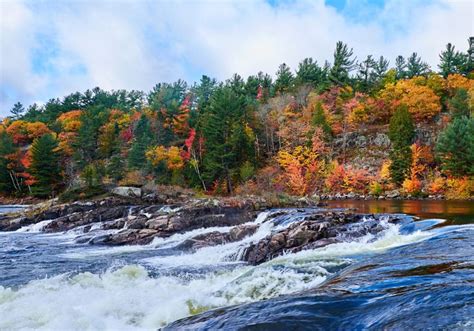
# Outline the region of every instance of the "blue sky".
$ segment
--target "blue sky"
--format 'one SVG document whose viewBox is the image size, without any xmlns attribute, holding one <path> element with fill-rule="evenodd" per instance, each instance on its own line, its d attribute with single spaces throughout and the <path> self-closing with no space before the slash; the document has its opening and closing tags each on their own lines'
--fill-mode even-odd
<svg viewBox="0 0 474 331">
<path fill-rule="evenodd" d="M 51 98 L 97 86 L 107 89 L 131 89 L 150 90 L 155 83 L 162 81 L 173 81 L 181 78 L 191 82 L 198 80 L 203 73 L 223 80 L 236 72 L 245 77 L 261 70 L 273 74 L 280 63 L 287 62 L 293 69 L 304 57 L 313 57 L 321 63 L 331 58 L 335 43 L 340 39 L 352 46 L 359 59 L 369 54 L 386 56 L 393 62 L 397 54 L 408 55 L 415 50 L 433 66 L 437 64 L 438 54 L 448 41 L 461 50 L 466 50 L 468 36 L 473 35 L 473 2 L 469 0 L 301 0 L 230 0 L 182 1 L 112 0 L 104 1 L 82 0 L 60 1 L 49 0 L 37 1 L 5 0 L 0 3 L 0 117 L 7 115 L 13 104 L 18 101 L 28 105 L 34 102 L 42 103 Z"/>
</svg>

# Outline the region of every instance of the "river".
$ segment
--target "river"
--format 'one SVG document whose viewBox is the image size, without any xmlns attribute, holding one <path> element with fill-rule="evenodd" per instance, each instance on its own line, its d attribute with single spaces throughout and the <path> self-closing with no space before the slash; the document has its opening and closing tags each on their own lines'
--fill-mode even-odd
<svg viewBox="0 0 474 331">
<path fill-rule="evenodd" d="M 0 233 L 0 330 L 155 330 L 161 327 L 184 330 L 247 329 L 252 330 L 405 329 L 474 330 L 474 202 L 418 201 L 334 201 L 329 203 L 330 208 L 355 208 L 364 213 L 406 213 L 401 224 L 383 224 L 385 230 L 379 234 L 279 257 L 258 266 L 251 266 L 239 261 L 242 248 L 266 236 L 278 228 L 300 220 L 304 210 L 296 210 L 290 215 L 272 217 L 270 212 L 261 212 L 255 221 L 261 225 L 256 233 L 240 241 L 186 252 L 175 248 L 179 243 L 198 234 L 214 231 L 228 231 L 229 227 L 199 229 L 161 239 L 155 239 L 151 244 L 143 246 L 104 247 L 76 243 L 84 235 L 79 227 L 66 233 L 48 234 L 40 232 L 45 223 L 25 227 L 15 232 Z M 108 231 L 97 229 L 97 233 Z"/>
</svg>

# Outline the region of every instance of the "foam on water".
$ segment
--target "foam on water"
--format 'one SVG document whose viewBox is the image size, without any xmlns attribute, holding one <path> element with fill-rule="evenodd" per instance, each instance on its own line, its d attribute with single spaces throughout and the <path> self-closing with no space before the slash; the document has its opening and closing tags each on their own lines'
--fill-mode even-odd
<svg viewBox="0 0 474 331">
<path fill-rule="evenodd" d="M 41 232 L 47 225 L 53 221 L 54 220 L 44 220 L 39 222 L 25 226 L 24 226 L 19 229 L 15 231 L 17 232 Z"/>
<path fill-rule="evenodd" d="M 419 230 L 409 233 L 401 233 L 401 226 L 384 221 L 380 224 L 385 230 L 375 235 L 369 234 L 353 241 L 333 244 L 322 248 L 287 254 L 257 266 L 250 266 L 238 261 L 244 248 L 259 241 L 283 225 L 269 221 L 269 212 L 259 214 L 256 222 L 261 225 L 256 232 L 240 241 L 199 249 L 191 253 L 168 256 L 157 256 L 140 260 L 144 265 L 130 265 L 116 269 L 111 269 L 101 274 L 81 273 L 75 275 L 65 274 L 50 278 L 32 281 L 16 289 L 0 287 L 0 330 L 154 330 L 171 322 L 198 312 L 213 308 L 245 303 L 297 292 L 316 287 L 327 279 L 335 269 L 348 265 L 357 256 L 379 252 L 392 248 L 424 240 L 442 233 L 442 229 Z M 172 247 L 194 236 L 214 231 L 228 232 L 231 227 L 219 227 L 194 230 L 164 238 L 158 238 L 146 246 L 129 246 L 68 252 L 61 255 L 70 258 L 82 258 L 99 255 L 128 252 L 135 250 L 156 250 Z M 145 267 L 164 272 L 168 269 L 179 271 L 153 276 Z M 203 273 L 192 273 L 193 269 L 207 270 Z M 213 268 L 223 264 L 232 268 Z M 183 272 L 187 267 L 190 271 Z"/>
</svg>

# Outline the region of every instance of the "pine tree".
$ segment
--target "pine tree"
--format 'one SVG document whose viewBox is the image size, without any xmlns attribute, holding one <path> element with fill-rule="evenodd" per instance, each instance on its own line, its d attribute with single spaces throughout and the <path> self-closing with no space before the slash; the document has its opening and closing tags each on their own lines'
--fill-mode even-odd
<svg viewBox="0 0 474 331">
<path fill-rule="evenodd" d="M 203 162 L 204 167 L 202 175 L 209 188 L 214 181 L 225 182 L 228 194 L 233 191 L 233 176 L 239 173 L 240 166 L 253 155 L 253 140 L 251 143 L 245 129 L 246 105 L 244 96 L 239 96 L 230 86 L 223 86 L 216 90 L 211 99 L 211 102 L 203 122 L 203 132 L 206 151 Z"/>
<path fill-rule="evenodd" d="M 470 101 L 469 95 L 467 90 L 463 89 L 458 89 L 453 97 L 449 100 L 448 105 L 450 111 L 453 117 L 453 118 L 464 117 L 462 116 L 469 117 L 470 113 L 469 106 L 469 99 Z"/>
<path fill-rule="evenodd" d="M 455 120 L 439 135 L 435 150 L 437 155 L 441 162 L 442 169 L 451 175 L 457 177 L 461 177 L 466 175 L 470 176 L 474 176 L 474 118 L 469 118 L 464 116 L 453 119 Z"/>
<path fill-rule="evenodd" d="M 33 195 L 40 197 L 47 197 L 55 195 L 57 187 L 61 181 L 61 172 L 59 164 L 59 155 L 57 151 L 58 144 L 55 138 L 50 134 L 45 134 L 34 141 L 31 147 L 31 160 L 30 173 L 32 174 L 36 181 L 32 188 Z"/>
<path fill-rule="evenodd" d="M 137 124 L 134 130 L 134 138 L 131 146 L 129 151 L 128 160 L 128 167 L 131 169 L 143 169 L 147 163 L 145 153 L 148 148 L 153 142 L 152 133 L 149 122 L 148 118 L 143 114 L 137 123 Z"/>
<path fill-rule="evenodd" d="M 0 193 L 9 193 L 14 192 L 15 188 L 12 181 L 9 165 L 11 160 L 9 158 L 16 150 L 13 140 L 5 131 L 0 132 Z"/>
<path fill-rule="evenodd" d="M 326 74 L 324 70 L 311 58 L 306 58 L 301 62 L 299 64 L 298 69 L 296 73 L 296 83 L 300 85 L 304 84 L 308 84 L 314 87 L 316 87 L 324 82 L 326 78 Z"/>
<path fill-rule="evenodd" d="M 326 138 L 331 136 L 332 132 L 331 128 L 327 121 L 325 113 L 321 102 L 317 102 L 314 108 L 315 108 L 313 113 L 312 120 L 312 125 L 315 127 L 320 127 L 323 131 L 326 137 Z"/>
<path fill-rule="evenodd" d="M 284 63 L 280 65 L 278 70 L 276 74 L 275 89 L 276 92 L 281 93 L 285 92 L 291 89 L 294 81 L 294 78 L 289 66 Z"/>
<path fill-rule="evenodd" d="M 20 118 L 22 114 L 23 114 L 25 110 L 23 106 L 20 102 L 16 102 L 10 112 L 13 114 L 15 119 L 16 119 Z"/>
<path fill-rule="evenodd" d="M 392 148 L 390 152 L 391 165 L 390 166 L 390 174 L 393 182 L 400 185 L 409 173 L 412 156 L 410 147 L 415 135 L 415 128 L 410 114 L 406 106 L 402 105 L 396 111 L 390 120 L 389 131 L 389 137 L 392 144 Z"/>
<path fill-rule="evenodd" d="M 446 50 L 442 51 L 439 56 L 440 62 L 438 66 L 440 70 L 440 74 L 445 78 L 451 74 L 458 73 L 462 72 L 462 68 L 465 62 L 465 55 L 457 51 L 455 51 L 455 47 L 449 42 L 446 46 Z"/>
<path fill-rule="evenodd" d="M 396 58 L 395 64 L 396 76 L 397 79 L 402 79 L 406 78 L 407 74 L 406 70 L 407 66 L 407 64 L 404 57 L 400 55 Z"/>
<path fill-rule="evenodd" d="M 338 41 L 336 45 L 336 49 L 334 53 L 334 60 L 333 65 L 330 70 L 329 75 L 330 80 L 337 85 L 343 86 L 349 84 L 349 74 L 356 66 L 356 60 L 353 56 L 353 48 L 349 49 L 348 46 L 341 41 Z"/>
<path fill-rule="evenodd" d="M 373 86 L 374 82 L 374 78 L 373 71 L 376 65 L 376 61 L 373 59 L 372 55 L 368 55 L 367 58 L 358 65 L 359 68 L 357 76 L 359 84 L 359 90 L 363 92 L 368 92 L 369 89 Z"/>
<path fill-rule="evenodd" d="M 429 71 L 429 65 L 421 60 L 422 59 L 418 56 L 416 52 L 415 52 L 408 58 L 406 67 L 407 69 L 406 73 L 408 78 L 412 78 L 416 76 L 418 76 L 427 75 Z"/>
</svg>

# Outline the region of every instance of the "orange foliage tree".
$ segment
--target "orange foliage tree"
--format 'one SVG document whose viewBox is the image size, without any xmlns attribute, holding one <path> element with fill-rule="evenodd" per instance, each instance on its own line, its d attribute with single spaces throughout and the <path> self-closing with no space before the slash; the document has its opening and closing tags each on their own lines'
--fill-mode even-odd
<svg viewBox="0 0 474 331">
<path fill-rule="evenodd" d="M 401 80 L 394 84 L 392 83 L 387 84 L 384 89 L 380 92 L 379 96 L 390 109 L 392 114 L 394 113 L 396 108 L 401 104 L 406 105 L 414 120 L 418 122 L 430 119 L 441 111 L 440 97 L 429 87 L 420 84 L 416 77 L 408 80 Z"/>
</svg>

